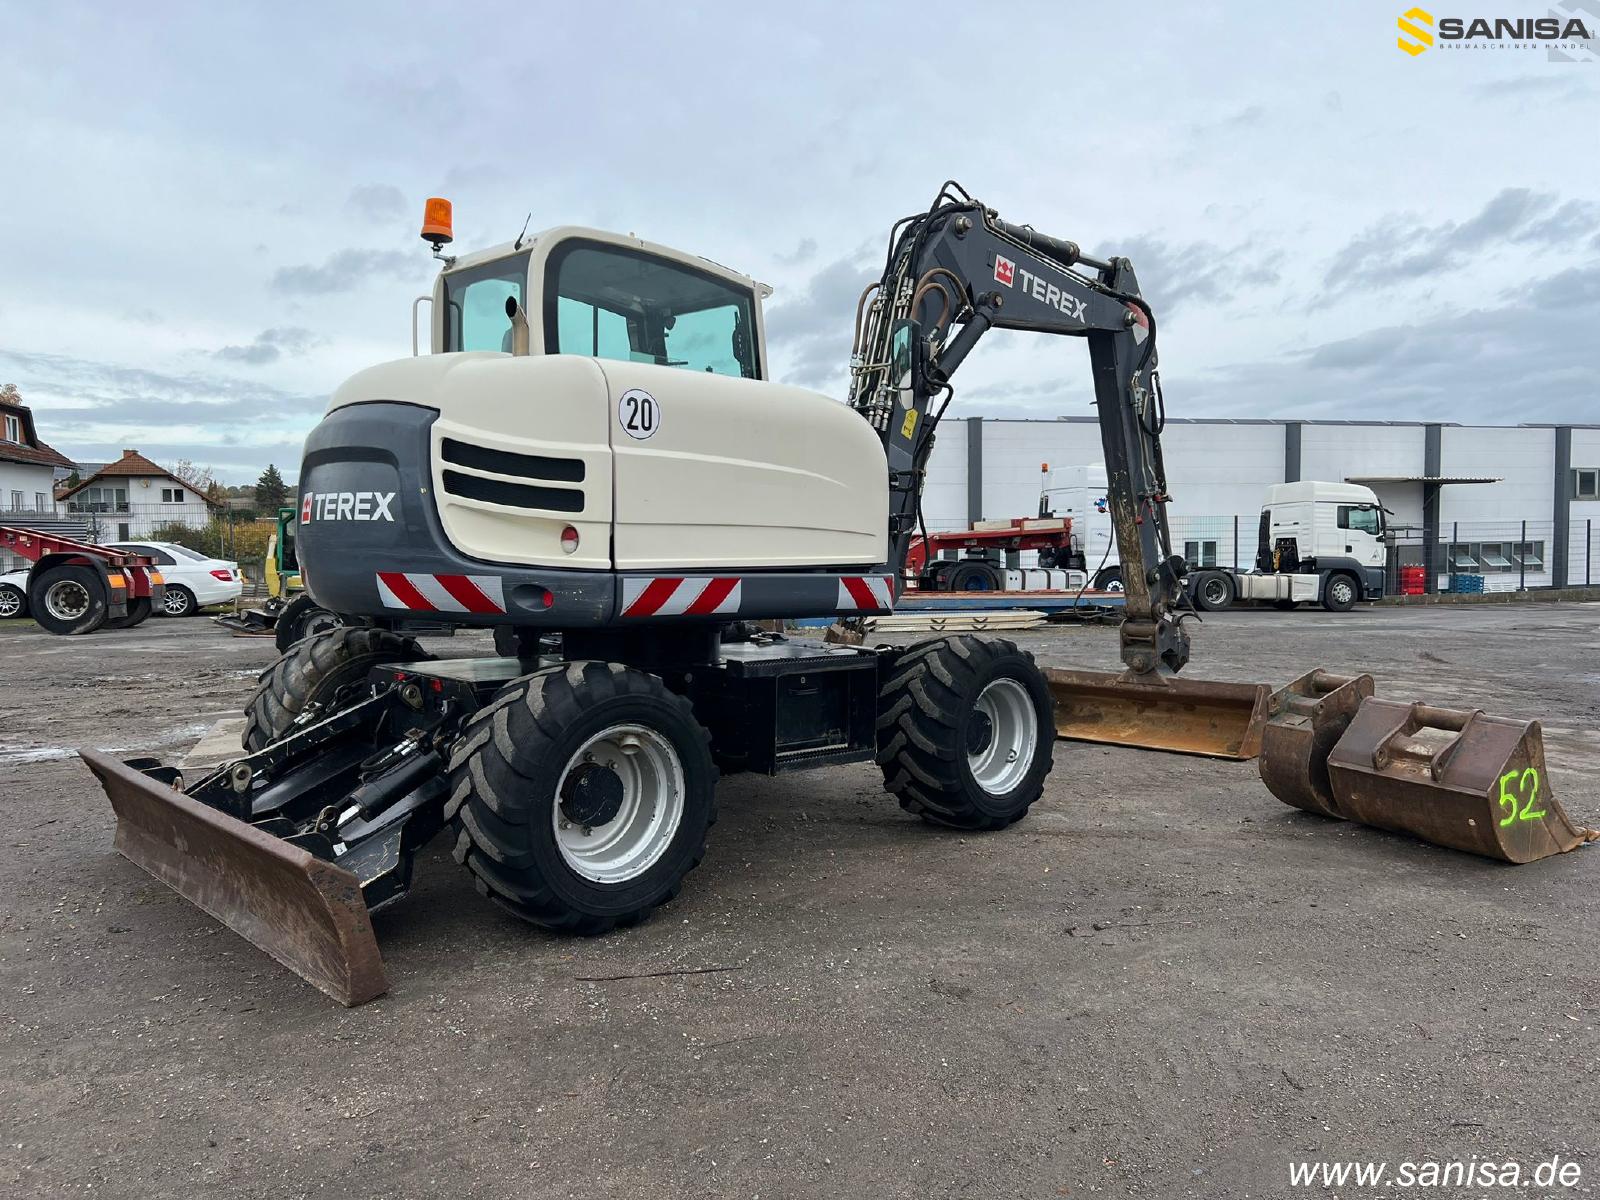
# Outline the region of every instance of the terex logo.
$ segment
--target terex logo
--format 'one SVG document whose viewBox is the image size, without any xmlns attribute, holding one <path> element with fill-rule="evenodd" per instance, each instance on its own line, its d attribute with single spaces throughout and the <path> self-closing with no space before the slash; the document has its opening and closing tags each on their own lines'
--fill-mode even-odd
<svg viewBox="0 0 1600 1200">
<path fill-rule="evenodd" d="M 1022 277 L 1022 288 L 1029 293 L 1037 300 L 1064 313 L 1067 317 L 1077 320 L 1086 320 L 1086 300 L 1075 297 L 1053 284 L 1048 283 L 1040 277 L 1022 268 L 1017 268 Z"/>
<path fill-rule="evenodd" d="M 397 493 L 392 492 L 382 493 L 370 491 L 348 492 L 308 493 L 302 499 L 300 520 L 302 524 L 314 521 L 341 520 L 374 521 L 382 520 L 391 522 L 395 520 L 390 507 Z"/>
<path fill-rule="evenodd" d="M 994 267 L 994 277 L 996 281 L 1009 287 L 1013 286 L 1015 266 L 1012 261 L 1002 256 L 997 255 Z"/>
</svg>

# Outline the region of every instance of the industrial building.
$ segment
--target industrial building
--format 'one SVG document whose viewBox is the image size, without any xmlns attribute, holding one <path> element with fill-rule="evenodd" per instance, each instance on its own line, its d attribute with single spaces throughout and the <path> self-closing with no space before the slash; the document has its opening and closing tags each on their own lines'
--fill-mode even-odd
<svg viewBox="0 0 1600 1200">
<path fill-rule="evenodd" d="M 1600 425 L 1472 425 L 1410 422 L 1173 418 L 1163 440 L 1172 507 L 1175 549 L 1200 565 L 1252 565 L 1262 498 L 1268 485 L 1301 480 L 1354 481 L 1371 487 L 1388 511 L 1387 522 L 1395 534 L 1397 562 L 1430 565 L 1433 586 L 1444 588 L 1451 574 L 1482 574 L 1486 591 L 1600 583 Z M 959 528 L 978 520 L 1033 515 L 1054 470 L 1101 463 L 1098 424 L 1088 415 L 1045 420 L 969 418 L 944 422 L 930 464 L 923 513 L 930 529 Z"/>
</svg>

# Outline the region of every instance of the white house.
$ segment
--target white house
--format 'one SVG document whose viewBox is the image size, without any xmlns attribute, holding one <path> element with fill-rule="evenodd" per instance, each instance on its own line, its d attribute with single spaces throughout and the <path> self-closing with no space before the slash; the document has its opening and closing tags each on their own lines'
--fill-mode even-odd
<svg viewBox="0 0 1600 1200">
<path fill-rule="evenodd" d="M 174 523 L 203 527 L 211 518 L 211 506 L 197 490 L 133 449 L 127 449 L 120 458 L 95 472 L 59 496 L 67 515 L 83 519 L 90 527 L 90 539 L 101 541 L 122 541 L 149 537 L 157 527 Z"/>
<path fill-rule="evenodd" d="M 67 458 L 39 439 L 31 409 L 14 398 L 15 391 L 0 389 L 0 524 L 28 525 L 37 523 L 37 517 L 55 517 L 54 479 L 57 468 L 69 470 L 74 466 Z"/>
</svg>

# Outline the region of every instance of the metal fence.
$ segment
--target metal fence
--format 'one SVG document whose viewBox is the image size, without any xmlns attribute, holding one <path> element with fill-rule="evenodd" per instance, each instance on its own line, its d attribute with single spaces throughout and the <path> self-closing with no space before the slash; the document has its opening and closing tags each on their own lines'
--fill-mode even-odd
<svg viewBox="0 0 1600 1200">
<path fill-rule="evenodd" d="M 1421 568 L 1424 581 L 1432 567 L 1433 590 L 1521 591 L 1562 586 L 1600 586 L 1600 522 L 1590 519 L 1572 520 L 1563 546 L 1556 543 L 1556 526 L 1551 520 L 1518 520 L 1442 523 L 1431 551 L 1421 526 L 1391 526 L 1385 539 L 1389 542 L 1386 591 L 1400 593 L 1402 568 Z M 1252 569 L 1256 562 L 1259 516 L 1242 514 L 1234 516 L 1179 516 L 1171 519 L 1174 550 L 1194 565 Z"/>
</svg>

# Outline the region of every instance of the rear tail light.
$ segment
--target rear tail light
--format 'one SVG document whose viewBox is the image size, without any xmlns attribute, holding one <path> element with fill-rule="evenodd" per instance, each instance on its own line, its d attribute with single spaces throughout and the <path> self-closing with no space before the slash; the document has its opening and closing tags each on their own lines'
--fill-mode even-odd
<svg viewBox="0 0 1600 1200">
<path fill-rule="evenodd" d="M 560 545 L 565 553 L 572 554 L 578 549 L 580 540 L 578 532 L 574 526 L 568 525 L 563 528 L 560 538 Z"/>
<path fill-rule="evenodd" d="M 216 569 L 209 572 L 213 577 L 219 580 L 226 582 L 231 581 L 233 577 L 232 572 L 222 569 Z"/>
</svg>

